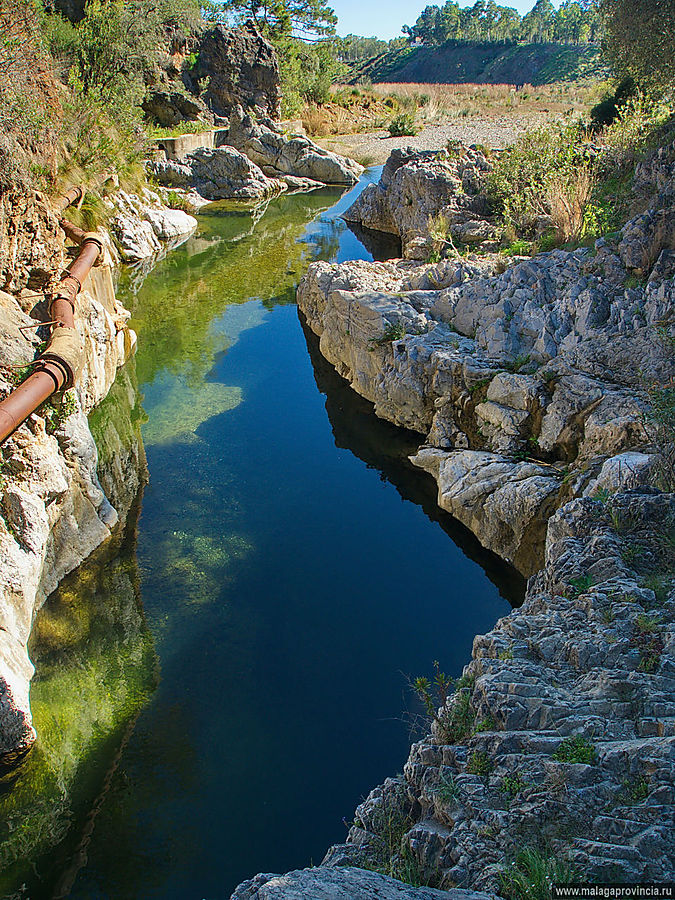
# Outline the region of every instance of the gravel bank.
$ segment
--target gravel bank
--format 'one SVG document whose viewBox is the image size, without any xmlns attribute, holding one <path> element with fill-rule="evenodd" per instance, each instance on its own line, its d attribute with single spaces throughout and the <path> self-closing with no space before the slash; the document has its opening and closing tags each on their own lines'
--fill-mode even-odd
<svg viewBox="0 0 675 900">
<path fill-rule="evenodd" d="M 316 142 L 327 149 L 372 165 L 383 164 L 393 149 L 410 146 L 422 150 L 439 150 L 445 147 L 449 140 L 460 140 L 467 145 L 476 144 L 483 144 L 491 148 L 500 148 L 512 143 L 528 128 L 542 123 L 544 119 L 529 117 L 521 120 L 507 119 L 478 119 L 464 120 L 426 127 L 415 136 L 391 137 L 387 131 L 382 130 L 375 132 L 313 138 Z"/>
</svg>

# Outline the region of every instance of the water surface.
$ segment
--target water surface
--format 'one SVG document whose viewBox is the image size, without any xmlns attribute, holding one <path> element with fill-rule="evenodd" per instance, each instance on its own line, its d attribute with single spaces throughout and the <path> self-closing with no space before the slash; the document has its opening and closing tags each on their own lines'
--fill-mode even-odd
<svg viewBox="0 0 675 900">
<path fill-rule="evenodd" d="M 320 862 L 329 844 L 342 840 L 356 804 L 374 785 L 403 768 L 410 740 L 404 714 L 411 702 L 406 677 L 429 673 L 434 659 L 455 676 L 467 662 L 474 634 L 489 629 L 520 595 L 523 585 L 435 505 L 433 481 L 406 461 L 419 439 L 379 420 L 322 359 L 294 304 L 296 284 L 311 259 L 373 258 L 361 241 L 336 217 L 352 198 L 326 191 L 274 200 L 261 217 L 225 208 L 200 219 L 199 233 L 145 276 L 129 275 L 122 298 L 133 310 L 140 341 L 136 365 L 147 421 L 143 427 L 150 476 L 133 541 L 145 647 L 153 656 L 141 666 L 156 687 L 140 696 L 123 738 L 110 749 L 109 765 L 80 765 L 105 787 L 96 794 L 96 817 L 73 815 L 73 826 L 32 881 L 31 897 L 122 898 L 224 898 L 243 879 L 259 871 L 280 871 Z M 33 696 L 40 697 L 43 676 L 39 668 Z M 102 690 L 121 690 L 110 681 Z"/>
</svg>

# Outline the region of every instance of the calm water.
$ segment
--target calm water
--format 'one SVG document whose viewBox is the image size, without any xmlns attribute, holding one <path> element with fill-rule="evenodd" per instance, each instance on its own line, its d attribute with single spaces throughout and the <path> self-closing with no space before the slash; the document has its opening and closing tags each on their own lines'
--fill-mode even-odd
<svg viewBox="0 0 675 900">
<path fill-rule="evenodd" d="M 520 597 L 521 584 L 436 507 L 432 480 L 406 462 L 416 439 L 378 420 L 321 358 L 293 303 L 296 283 L 311 259 L 373 258 L 365 247 L 336 217 L 351 199 L 328 191 L 274 200 L 260 219 L 225 209 L 200 219 L 200 233 L 167 257 L 145 278 L 132 276 L 124 288 L 140 338 L 136 367 L 147 421 L 143 427 L 150 475 L 138 522 L 103 560 L 83 568 L 46 609 L 33 652 L 39 663 L 33 698 L 41 734 L 32 779 L 52 785 L 42 808 L 48 817 L 64 783 L 80 797 L 61 822 L 49 823 L 56 849 L 27 877 L 25 897 L 225 899 L 238 882 L 258 871 L 279 871 L 319 862 L 329 844 L 342 840 L 359 799 L 386 776 L 401 770 L 410 742 L 404 713 L 411 703 L 406 676 L 429 673 L 436 658 L 450 674 L 459 675 L 476 633 L 487 629 Z M 114 646 L 95 644 L 90 623 L 59 657 L 62 635 L 73 631 L 71 611 L 86 607 L 87 622 L 97 621 L 103 608 L 114 620 Z M 67 743 L 73 760 L 68 777 L 50 775 L 54 757 Z M 59 659 L 66 674 L 93 667 L 90 686 L 59 682 Z M 79 707 L 107 707 L 113 711 L 83 729 Z M 123 582 L 126 606 L 115 619 L 116 598 Z M 103 663 L 110 655 L 119 662 L 112 672 Z M 54 709 L 66 707 L 56 728 Z"/>
</svg>

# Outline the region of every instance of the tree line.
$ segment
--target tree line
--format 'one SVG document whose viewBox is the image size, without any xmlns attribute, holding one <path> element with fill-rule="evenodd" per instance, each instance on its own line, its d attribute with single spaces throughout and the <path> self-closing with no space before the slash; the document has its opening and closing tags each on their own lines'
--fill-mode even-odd
<svg viewBox="0 0 675 900">
<path fill-rule="evenodd" d="M 402 31 L 407 35 L 410 42 L 421 43 L 428 46 L 438 46 L 450 41 L 529 42 L 581 43 L 594 42 L 601 38 L 602 18 L 598 0 L 565 0 L 557 11 L 550 0 L 538 0 L 530 11 L 522 17 L 515 9 L 499 5 L 493 0 L 476 0 L 473 6 L 461 8 L 456 0 L 448 0 L 442 6 L 432 5 L 426 7 L 412 26 L 404 25 Z"/>
</svg>

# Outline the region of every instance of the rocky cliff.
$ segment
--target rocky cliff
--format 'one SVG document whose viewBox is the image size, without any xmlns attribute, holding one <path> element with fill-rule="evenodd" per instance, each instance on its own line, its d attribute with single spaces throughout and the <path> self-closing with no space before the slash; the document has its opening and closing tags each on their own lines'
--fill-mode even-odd
<svg viewBox="0 0 675 900">
<path fill-rule="evenodd" d="M 525 604 L 474 640 L 473 658 L 446 705 L 438 710 L 431 733 L 413 746 L 402 777 L 384 782 L 357 810 L 347 843 L 331 849 L 323 865 L 392 865 L 382 855 L 391 821 L 403 822 L 393 853 L 394 858 L 413 857 L 417 873 L 442 886 L 456 885 L 508 893 L 509 879 L 517 878 L 526 851 L 539 861 L 549 879 L 628 883 L 669 880 L 675 867 L 675 556 L 675 495 L 636 491 L 616 494 L 609 500 L 580 499 L 569 503 L 549 521 L 544 569 L 529 583 Z"/>
<path fill-rule="evenodd" d="M 450 258 L 435 264 L 401 261 L 312 265 L 299 287 L 298 302 L 311 328 L 320 336 L 320 350 L 357 391 L 374 403 L 377 415 L 423 434 L 426 440 L 413 461 L 437 478 L 440 505 L 468 526 L 484 544 L 530 576 L 541 567 L 547 520 L 555 509 L 571 498 L 643 483 L 660 464 L 650 424 L 650 388 L 668 383 L 673 374 L 672 342 L 675 332 L 673 235 L 675 146 L 659 152 L 637 170 L 636 188 L 650 194 L 648 209 L 630 220 L 616 236 L 596 241 L 595 248 L 545 253 L 512 264 L 496 275 L 494 257 Z M 385 231 L 390 228 L 388 189 L 397 195 L 408 181 L 434 194 L 440 162 L 423 159 L 410 167 L 405 183 L 395 177 L 404 170 L 399 166 L 380 189 L 376 204 L 359 199 L 359 209 L 383 209 Z M 404 237 L 414 231 L 415 214 L 407 216 L 405 203 L 397 224 Z M 457 182 L 455 170 L 447 172 L 447 186 Z M 447 209 L 450 197 L 440 197 L 440 206 Z"/>
<path fill-rule="evenodd" d="M 29 688 L 33 667 L 26 649 L 35 614 L 66 573 L 74 569 L 122 523 L 146 474 L 138 424 L 125 417 L 108 417 L 98 422 L 98 439 L 105 455 L 101 461 L 87 420 L 113 386 L 119 369 L 132 355 L 136 337 L 127 325 L 129 314 L 116 300 L 114 286 L 115 250 L 110 242 L 101 262 L 85 280 L 76 303 L 76 326 L 86 349 L 83 370 L 75 388 L 46 403 L 21 426 L 1 449 L 2 502 L 0 517 L 0 760 L 9 765 L 29 749 L 35 738 L 29 703 Z M 13 388 L 40 349 L 41 331 L 35 326 L 46 319 L 46 301 L 52 282 L 66 265 L 69 254 L 56 217 L 46 200 L 19 186 L 3 194 L 0 210 L 3 221 L 0 261 L 4 290 L 0 292 L 0 359 L 0 390 L 4 396 Z M 133 387 L 122 380 L 116 389 L 133 393 Z"/>
</svg>

